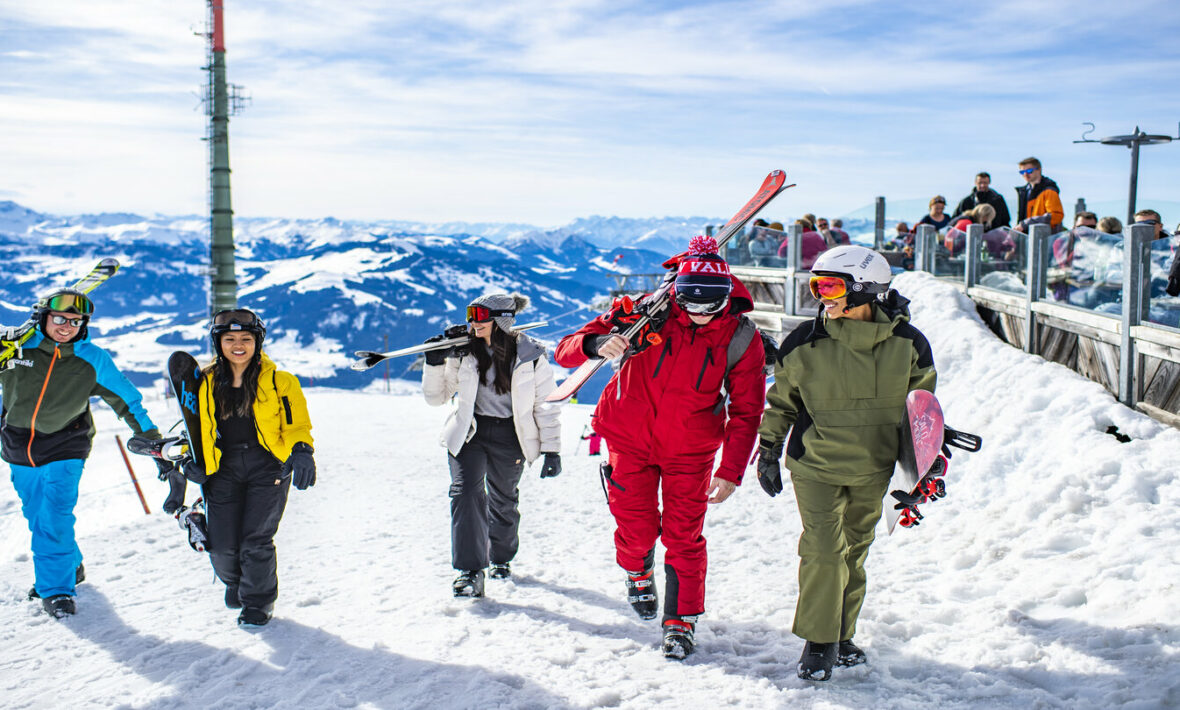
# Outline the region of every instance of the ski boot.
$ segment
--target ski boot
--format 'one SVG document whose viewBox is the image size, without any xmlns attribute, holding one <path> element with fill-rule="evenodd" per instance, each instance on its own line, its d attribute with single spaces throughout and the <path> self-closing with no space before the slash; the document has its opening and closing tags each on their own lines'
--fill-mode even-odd
<svg viewBox="0 0 1180 710">
<path fill-rule="evenodd" d="M 694 637 L 696 616 L 666 616 L 663 621 L 663 643 L 662 648 L 664 656 L 670 659 L 683 660 L 694 651 Z"/>
<path fill-rule="evenodd" d="M 453 593 L 455 597 L 482 597 L 484 594 L 484 571 L 482 570 L 462 571 L 453 583 Z"/>
<path fill-rule="evenodd" d="M 492 579 L 503 580 L 509 579 L 511 575 L 510 563 L 506 562 L 502 563 L 492 563 L 490 567 L 490 571 L 488 576 Z"/>
<path fill-rule="evenodd" d="M 656 592 L 653 569 L 649 567 L 644 572 L 635 572 L 627 571 L 626 585 L 628 593 L 628 601 L 641 619 L 648 620 L 656 618 L 658 611 L 658 597 Z"/>
<path fill-rule="evenodd" d="M 243 608 L 237 619 L 238 626 L 259 627 L 264 626 L 270 621 L 272 614 L 273 606 L 269 605 L 263 608 L 253 607 L 247 607 Z"/>
<path fill-rule="evenodd" d="M 838 643 L 819 643 L 807 641 L 798 663 L 797 670 L 798 677 L 805 680 L 820 681 L 826 681 L 830 679 L 833 667 L 837 659 Z"/>
<path fill-rule="evenodd" d="M 75 584 L 78 585 L 85 581 L 85 571 L 83 563 L 79 563 L 75 572 Z M 39 599 L 41 598 L 34 585 L 29 590 L 27 594 L 27 600 Z"/>
<path fill-rule="evenodd" d="M 865 653 L 849 639 L 839 642 L 838 647 L 836 666 L 849 667 L 862 664 L 866 662 L 867 658 Z"/>
<path fill-rule="evenodd" d="M 76 612 L 76 605 L 73 597 L 68 595 L 55 595 L 42 600 L 42 605 L 47 614 L 55 618 L 60 619 L 66 616 L 73 616 Z"/>
</svg>

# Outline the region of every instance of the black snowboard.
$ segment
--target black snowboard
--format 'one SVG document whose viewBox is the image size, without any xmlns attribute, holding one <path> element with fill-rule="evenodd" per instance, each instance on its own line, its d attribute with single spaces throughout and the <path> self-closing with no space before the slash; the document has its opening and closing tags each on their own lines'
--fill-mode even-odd
<svg viewBox="0 0 1180 710">
<path fill-rule="evenodd" d="M 177 351 L 170 356 L 168 362 L 168 375 L 172 389 L 179 403 L 184 427 L 189 444 L 189 452 L 195 462 L 203 469 L 205 465 L 201 437 L 199 402 L 199 390 L 202 378 L 200 367 L 193 356 L 183 351 Z"/>
</svg>

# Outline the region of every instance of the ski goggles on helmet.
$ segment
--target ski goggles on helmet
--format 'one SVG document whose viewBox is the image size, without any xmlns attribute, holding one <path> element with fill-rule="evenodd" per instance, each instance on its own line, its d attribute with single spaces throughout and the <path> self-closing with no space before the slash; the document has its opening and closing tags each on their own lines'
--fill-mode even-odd
<svg viewBox="0 0 1180 710">
<path fill-rule="evenodd" d="M 515 311 L 510 309 L 492 309 L 486 306 L 480 305 L 469 305 L 466 310 L 466 320 L 469 322 L 486 322 L 498 317 L 515 317 Z"/>
<path fill-rule="evenodd" d="M 55 325 L 64 325 L 68 324 L 73 327 L 79 328 L 86 323 L 86 318 L 70 318 L 60 315 L 52 315 L 50 318 L 50 322 Z"/>
<path fill-rule="evenodd" d="M 675 300 L 678 306 L 683 310 L 694 315 L 714 315 L 724 310 L 727 306 L 729 302 L 729 295 L 726 294 L 718 298 L 706 301 L 692 300 L 681 294 L 676 294 Z"/>
<path fill-rule="evenodd" d="M 69 312 L 76 313 L 80 315 L 90 315 L 93 311 L 93 302 L 86 296 L 79 293 L 63 293 L 51 296 L 46 301 L 46 309 L 50 311 L 61 312 Z"/>
<path fill-rule="evenodd" d="M 812 276 L 809 281 L 810 290 L 814 298 L 818 300 L 822 298 L 833 299 L 837 299 L 847 295 L 849 291 L 849 285 L 847 280 L 839 276 Z"/>
<path fill-rule="evenodd" d="M 257 336 L 265 335 L 266 329 L 261 319 L 253 312 L 247 309 L 228 309 L 214 313 L 211 333 L 215 338 L 225 333 L 233 331 L 245 331 L 253 333 Z"/>
</svg>

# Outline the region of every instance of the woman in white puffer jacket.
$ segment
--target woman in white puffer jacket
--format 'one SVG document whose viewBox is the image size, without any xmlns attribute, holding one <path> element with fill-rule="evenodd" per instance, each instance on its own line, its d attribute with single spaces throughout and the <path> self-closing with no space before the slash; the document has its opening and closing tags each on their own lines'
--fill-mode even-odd
<svg viewBox="0 0 1180 710">
<path fill-rule="evenodd" d="M 515 314 L 528 305 L 526 296 L 501 294 L 484 295 L 467 306 L 468 327 L 456 326 L 426 342 L 436 341 L 466 332 L 471 338 L 467 344 L 427 352 L 423 376 L 423 393 L 428 404 L 440 406 L 451 400 L 452 410 L 443 429 L 442 443 L 447 449 L 451 476 L 452 564 L 459 573 L 453 584 L 453 595 L 478 597 L 484 594 L 484 568 L 489 566 L 492 579 L 510 578 L 510 563 L 519 548 L 519 481 L 525 466 L 544 454 L 541 478 L 553 477 L 561 472 L 559 404 L 545 402 L 545 398 L 555 387 L 554 376 L 543 346 L 523 333 L 514 333 Z"/>
</svg>

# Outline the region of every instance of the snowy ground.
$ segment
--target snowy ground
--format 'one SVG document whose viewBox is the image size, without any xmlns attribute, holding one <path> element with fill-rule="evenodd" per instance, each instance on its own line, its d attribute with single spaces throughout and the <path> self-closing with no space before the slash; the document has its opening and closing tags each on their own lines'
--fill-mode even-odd
<svg viewBox="0 0 1180 710">
<path fill-rule="evenodd" d="M 511 582 L 489 581 L 487 599 L 458 601 L 450 596 L 446 455 L 435 443 L 445 411 L 428 408 L 418 395 L 309 390 L 320 475 L 316 488 L 292 494 L 278 539 L 281 593 L 274 622 L 252 633 L 237 629 L 205 558 L 189 549 L 171 517 L 142 514 L 112 437 L 123 430 L 105 407 L 97 415 L 100 431 L 82 486 L 77 528 L 88 571 L 75 618 L 53 621 L 23 597 L 33 578 L 26 528 L 11 486 L 0 486 L 0 699 L 3 708 L 117 707 L 318 708 L 539 708 L 584 707 L 771 708 L 1151 708 L 1180 706 L 1180 630 L 1171 614 L 1180 608 L 1180 484 L 1175 480 L 1180 434 L 1125 408 L 1095 384 L 994 340 L 956 290 L 922 275 L 904 275 L 896 285 L 915 300 L 915 322 L 932 340 L 949 424 L 984 436 L 985 450 L 952 458 L 948 499 L 926 507 L 922 526 L 878 539 L 869 558 L 870 588 L 857 639 L 870 653 L 867 667 L 840 670 L 829 684 L 806 684 L 793 673 L 802 642 L 790 633 L 796 588 L 798 518 L 789 492 L 769 500 L 752 479 L 707 519 L 711 563 L 707 612 L 698 631 L 699 652 L 683 663 L 666 661 L 657 651 L 658 627 L 632 615 L 611 548 L 612 527 L 592 460 L 576 442 L 590 408 L 570 405 L 564 413 L 565 471 L 558 479 L 540 480 L 536 463 L 522 480 L 522 544 Z M 154 512 L 166 493 L 146 459 L 134 460 Z M 1123 445 L 1103 431 L 1112 423 L 1134 440 Z M 152 414 L 168 421 L 168 403 L 152 401 Z"/>
</svg>

